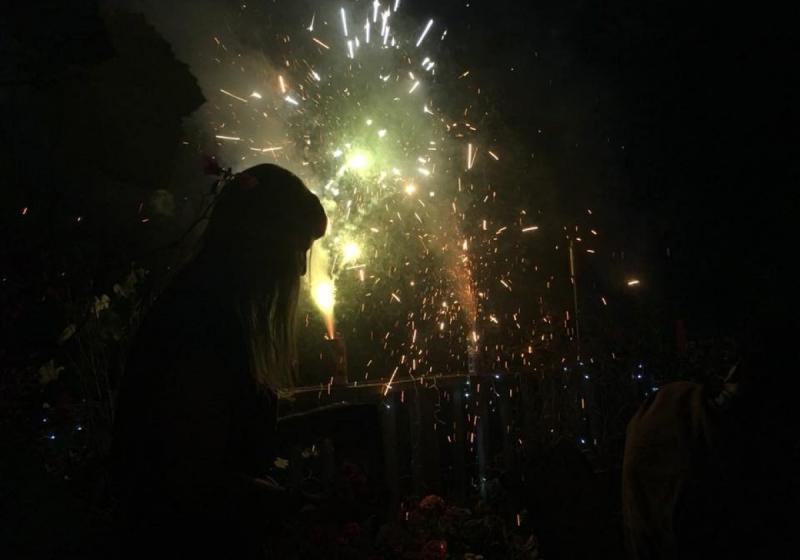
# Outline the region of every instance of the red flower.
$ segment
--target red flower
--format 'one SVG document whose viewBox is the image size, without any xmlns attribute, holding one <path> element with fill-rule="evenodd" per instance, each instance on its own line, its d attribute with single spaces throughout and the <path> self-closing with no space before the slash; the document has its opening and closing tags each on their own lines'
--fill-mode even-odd
<svg viewBox="0 0 800 560">
<path fill-rule="evenodd" d="M 427 496 L 420 501 L 419 508 L 426 510 L 432 510 L 434 509 L 439 510 L 444 508 L 445 504 L 444 500 L 440 496 L 431 494 Z"/>
<path fill-rule="evenodd" d="M 360 525 L 356 522 L 349 522 L 344 525 L 342 530 L 342 534 L 349 539 L 355 539 L 359 537 L 361 533 L 361 529 Z"/>
<path fill-rule="evenodd" d="M 423 560 L 445 560 L 447 551 L 447 542 L 444 540 L 432 540 L 427 542 L 423 548 L 421 556 Z"/>
</svg>

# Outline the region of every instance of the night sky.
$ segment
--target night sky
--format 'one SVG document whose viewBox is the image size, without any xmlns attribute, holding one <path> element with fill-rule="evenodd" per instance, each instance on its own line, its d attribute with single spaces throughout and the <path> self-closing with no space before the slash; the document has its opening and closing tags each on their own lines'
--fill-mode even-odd
<svg viewBox="0 0 800 560">
<path fill-rule="evenodd" d="M 497 97 L 517 136 L 545 157 L 556 178 L 560 212 L 576 215 L 585 205 L 603 210 L 605 231 L 637 264 L 653 290 L 659 289 L 674 308 L 672 313 L 700 330 L 731 321 L 744 308 L 746 294 L 771 292 L 791 252 L 789 246 L 796 205 L 796 164 L 789 161 L 797 137 L 791 126 L 796 112 L 790 87 L 792 62 L 798 56 L 785 15 L 771 9 L 665 2 L 614 1 L 601 3 L 585 2 L 524 3 L 507 1 L 454 3 L 450 18 L 472 39 L 465 48 L 482 61 L 487 91 Z M 775 267 L 766 280 L 758 276 Z"/>
</svg>

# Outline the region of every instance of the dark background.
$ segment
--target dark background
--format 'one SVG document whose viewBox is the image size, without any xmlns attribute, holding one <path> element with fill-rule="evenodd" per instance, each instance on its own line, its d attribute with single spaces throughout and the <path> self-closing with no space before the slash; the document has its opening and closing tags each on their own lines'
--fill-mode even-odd
<svg viewBox="0 0 800 560">
<path fill-rule="evenodd" d="M 613 1 L 534 3 L 498 2 L 469 2 L 470 8 L 457 7 L 450 16 L 471 40 L 463 48 L 477 51 L 468 59 L 481 62 L 482 83 L 510 118 L 509 127 L 553 168 L 559 210 L 568 216 L 577 215 L 585 206 L 601 211 L 605 234 L 611 236 L 610 249 L 626 250 L 644 276 L 651 293 L 667 302 L 675 318 L 686 318 L 691 332 L 722 329 L 750 306 L 750 299 L 785 291 L 786 279 L 777 270 L 788 272 L 797 200 L 793 190 L 797 169 L 792 157 L 797 138 L 792 126 L 796 112 L 791 85 L 797 50 L 785 13 L 768 4 L 750 8 L 703 3 Z"/>
</svg>

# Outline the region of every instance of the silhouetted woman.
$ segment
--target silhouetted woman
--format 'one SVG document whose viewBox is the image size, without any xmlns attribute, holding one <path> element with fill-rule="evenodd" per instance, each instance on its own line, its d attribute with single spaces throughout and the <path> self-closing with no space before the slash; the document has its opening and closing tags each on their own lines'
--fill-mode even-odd
<svg viewBox="0 0 800 560">
<path fill-rule="evenodd" d="M 300 277 L 306 272 L 306 257 L 313 241 L 324 234 L 328 220 L 318 199 L 294 174 L 274 165 L 257 165 L 237 175 L 224 188 L 215 205 L 198 253 L 157 301 L 143 323 L 131 353 L 119 397 L 113 447 L 114 478 L 120 502 L 121 539 L 126 557 L 201 557 L 238 558 L 260 557 L 264 537 L 278 529 L 279 518 L 290 513 L 293 502 L 284 490 L 262 478 L 274 460 L 273 447 L 277 407 L 276 388 L 290 384 L 295 358 L 293 327 Z"/>
</svg>

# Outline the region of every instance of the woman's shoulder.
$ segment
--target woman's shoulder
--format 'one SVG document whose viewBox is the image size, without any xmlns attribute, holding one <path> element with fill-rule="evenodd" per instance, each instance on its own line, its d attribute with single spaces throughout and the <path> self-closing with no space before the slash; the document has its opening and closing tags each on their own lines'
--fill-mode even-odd
<svg viewBox="0 0 800 560">
<path fill-rule="evenodd" d="M 174 367 L 183 363 L 204 364 L 212 365 L 232 358 L 240 354 L 241 334 L 235 311 L 224 304 L 225 298 L 197 285 L 178 284 L 169 287 L 155 302 L 147 314 L 136 334 L 129 355 L 129 364 L 135 367 Z"/>
</svg>

